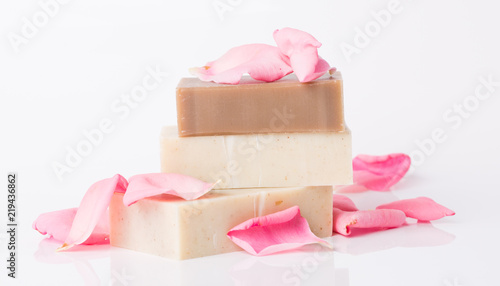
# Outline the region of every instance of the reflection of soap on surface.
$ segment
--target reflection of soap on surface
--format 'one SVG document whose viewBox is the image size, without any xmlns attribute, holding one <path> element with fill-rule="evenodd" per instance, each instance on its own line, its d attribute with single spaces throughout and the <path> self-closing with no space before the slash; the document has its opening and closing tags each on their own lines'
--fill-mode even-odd
<svg viewBox="0 0 500 286">
<path fill-rule="evenodd" d="M 110 207 L 110 239 L 111 245 L 175 259 L 187 259 L 242 250 L 227 237 L 227 232 L 233 227 L 251 218 L 271 214 L 291 207 L 296 205 L 300 207 L 301 214 L 308 222 L 312 232 L 319 237 L 331 236 L 332 228 L 332 204 L 333 192 L 331 186 L 317 187 L 272 188 L 229 190 L 214 190 L 197 200 L 187 201 L 170 195 L 162 195 L 144 199 L 128 207 L 123 205 L 123 194 L 114 193 Z M 275 203 L 282 200 L 280 204 Z"/>
<path fill-rule="evenodd" d="M 202 81 L 197 78 L 184 78 L 179 82 L 176 92 L 178 130 L 180 136 L 228 135 L 279 132 L 277 133 L 345 131 L 343 104 L 342 78 L 340 72 L 336 72 L 332 75 L 326 74 L 316 80 L 306 83 L 300 83 L 294 74 L 290 74 L 279 80 L 267 83 L 255 80 L 248 76 L 243 76 L 240 84 L 234 85 Z"/>
<path fill-rule="evenodd" d="M 333 252 L 329 249 L 316 244 L 305 246 L 295 251 L 289 252 L 284 255 L 274 255 L 258 257 L 239 252 L 230 253 L 213 257 L 205 257 L 180 261 L 167 259 L 138 252 L 117 248 L 111 248 L 110 255 L 111 278 L 116 284 L 129 285 L 179 285 L 188 286 L 211 285 L 290 285 L 313 286 L 324 285 L 325 281 L 331 282 L 335 280 L 335 286 L 346 286 L 350 284 L 336 283 L 343 280 L 337 278 L 338 269 Z M 343 276 L 349 275 L 344 271 Z"/>
<path fill-rule="evenodd" d="M 175 126 L 163 127 L 161 138 L 161 171 L 167 173 L 178 173 L 188 175 L 207 182 L 222 181 L 215 188 L 289 187 L 302 186 L 344 185 L 352 183 L 351 135 L 349 129 L 340 132 L 284 133 L 233 135 L 185 137 L 179 137 Z"/>
</svg>

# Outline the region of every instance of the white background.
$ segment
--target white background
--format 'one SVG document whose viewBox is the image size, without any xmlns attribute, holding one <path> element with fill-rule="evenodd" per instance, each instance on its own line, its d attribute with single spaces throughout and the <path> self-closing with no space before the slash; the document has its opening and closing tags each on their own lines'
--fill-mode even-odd
<svg viewBox="0 0 500 286">
<path fill-rule="evenodd" d="M 477 99 L 476 90 L 483 78 L 500 82 L 499 5 L 493 1 L 392 1 L 396 9 L 382 26 L 374 20 L 388 9 L 389 1 L 247 1 L 243 0 L 167 1 L 81 1 L 75 0 L 58 6 L 58 10 L 46 17 L 38 1 L 3 1 L 0 5 L 0 172 L 4 181 L 0 193 L 0 211 L 6 213 L 6 172 L 17 171 L 19 180 L 18 206 L 18 280 L 7 279 L 5 266 L 0 267 L 0 283 L 5 285 L 175 285 L 182 281 L 185 285 L 500 285 L 499 268 L 500 178 L 500 86 L 478 87 L 481 94 L 490 92 L 489 98 Z M 272 31 L 287 26 L 305 30 L 321 41 L 320 55 L 343 72 L 346 120 L 353 133 L 353 153 L 381 154 L 399 152 L 411 154 L 415 163 L 413 171 L 389 193 L 365 192 L 351 196 L 361 208 L 372 208 L 380 203 L 402 198 L 427 196 L 456 211 L 457 215 L 428 224 L 411 224 L 402 228 L 348 237 L 335 236 L 330 239 L 337 251 L 330 253 L 310 247 L 292 253 L 256 258 L 242 252 L 181 262 L 176 262 L 109 247 L 92 247 L 69 253 L 55 254 L 56 242 L 46 240 L 30 226 L 39 213 L 76 206 L 91 183 L 118 173 L 128 177 L 134 174 L 159 171 L 158 139 L 161 126 L 176 124 L 175 89 L 177 81 L 188 74 L 187 69 L 217 58 L 232 46 L 260 42 L 273 44 Z M 84 132 L 97 128 L 105 117 L 115 126 L 70 172 L 57 176 L 53 164 L 64 164 L 69 151 L 85 140 Z M 127 114 L 113 111 L 112 107 L 139 85 L 148 72 L 148 67 L 170 74 Z M 1 231 L 0 260 L 7 257 L 5 231 Z M 22 36 L 27 21 L 37 24 L 36 30 Z M 219 15 L 213 5 L 230 5 L 231 9 Z M 358 50 L 349 56 L 341 48 L 348 45 Z M 14 34 L 25 39 L 20 45 L 12 44 Z M 367 29 L 371 35 L 359 42 L 360 32 Z M 459 105 L 465 106 L 460 116 L 454 109 Z M 431 142 L 433 133 L 441 133 L 437 141 Z M 5 225 L 6 215 L 0 215 L 0 222 Z"/>
</svg>

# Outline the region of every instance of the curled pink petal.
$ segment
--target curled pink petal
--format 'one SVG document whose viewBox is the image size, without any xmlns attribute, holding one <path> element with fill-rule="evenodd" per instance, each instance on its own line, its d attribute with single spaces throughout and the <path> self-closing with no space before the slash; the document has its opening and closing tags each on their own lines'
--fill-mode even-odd
<svg viewBox="0 0 500 286">
<path fill-rule="evenodd" d="M 395 153 L 393 154 L 385 155 L 381 156 L 361 155 L 356 156 L 353 160 L 353 176 L 354 184 L 365 186 L 367 189 L 379 191 L 385 191 L 395 184 L 405 175 L 409 168 L 411 163 L 411 159 L 408 155 L 400 153 Z"/>
<path fill-rule="evenodd" d="M 33 222 L 32 227 L 44 235 L 48 234 L 48 235 L 56 240 L 63 242 L 67 238 L 77 212 L 77 208 L 71 208 L 62 210 L 50 212 L 42 214 Z M 109 221 L 107 212 L 105 212 L 98 221 L 89 237 L 80 244 L 94 245 L 92 244 L 105 244 L 109 243 Z"/>
<path fill-rule="evenodd" d="M 58 250 L 59 251 L 65 250 L 84 242 L 90 237 L 96 226 L 103 217 L 107 210 L 112 196 L 115 191 L 120 192 L 125 192 L 127 185 L 127 180 L 118 174 L 113 177 L 96 182 L 86 192 L 75 215 L 71 228 L 67 237 L 65 238 L 64 243 Z"/>
<path fill-rule="evenodd" d="M 433 200 L 429 198 L 425 197 L 417 197 L 419 198 L 401 200 L 386 204 L 381 205 L 376 208 L 379 209 L 391 209 L 403 211 L 407 217 L 413 218 L 422 221 L 429 221 L 439 219 L 446 216 L 450 216 L 455 215 L 455 212 L 437 203 Z"/>
<path fill-rule="evenodd" d="M 358 209 L 352 200 L 346 196 L 342 195 L 334 194 L 333 197 L 333 208 L 335 208 L 339 209 L 343 211 L 358 211 Z"/>
<path fill-rule="evenodd" d="M 243 74 L 248 73 L 253 79 L 269 82 L 277 80 L 293 71 L 287 62 L 288 60 L 285 56 L 281 54 L 278 48 L 265 44 L 249 44 L 236 47 L 231 49 L 218 59 L 212 62 L 208 62 L 205 66 L 197 68 L 191 68 L 190 72 L 204 81 L 213 81 L 217 83 L 234 84 L 238 84 Z"/>
<path fill-rule="evenodd" d="M 227 234 L 231 240 L 246 251 L 257 256 L 266 255 L 274 253 L 298 248 L 307 244 L 320 243 L 330 247 L 327 242 L 317 237 L 312 233 L 306 220 L 300 214 L 300 210 L 298 206 L 294 206 L 285 210 L 271 214 L 266 216 L 258 217 L 248 220 L 232 228 Z"/>
<path fill-rule="evenodd" d="M 132 176 L 129 180 L 129 184 L 123 199 L 125 205 L 130 206 L 139 200 L 144 198 L 162 194 L 168 194 L 180 197 L 186 200 L 193 200 L 198 198 L 210 191 L 216 184 L 211 184 L 186 175 L 170 173 L 151 173 Z"/>
<path fill-rule="evenodd" d="M 303 31 L 291 28 L 283 28 L 274 32 L 273 37 L 280 51 L 290 59 L 290 64 L 293 70 L 300 82 L 307 82 L 318 78 L 331 69 L 329 65 L 325 60 L 318 56 L 318 52 L 317 50 L 322 44 L 313 37 L 313 36 Z"/>
<path fill-rule="evenodd" d="M 372 210 L 348 212 L 335 208 L 333 210 L 333 231 L 345 235 L 349 235 L 351 232 L 351 228 L 392 228 L 400 226 L 405 223 L 406 219 L 404 212 L 397 210 Z"/>
</svg>

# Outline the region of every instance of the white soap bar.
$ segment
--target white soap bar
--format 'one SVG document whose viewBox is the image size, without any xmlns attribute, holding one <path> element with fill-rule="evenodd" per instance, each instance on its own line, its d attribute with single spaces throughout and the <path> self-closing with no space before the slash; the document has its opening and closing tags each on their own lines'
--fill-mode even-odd
<svg viewBox="0 0 500 286">
<path fill-rule="evenodd" d="M 152 254 L 175 259 L 187 259 L 242 250 L 225 235 L 233 227 L 251 218 L 271 214 L 297 205 L 301 209 L 301 214 L 308 222 L 312 232 L 320 237 L 327 237 L 332 235 L 332 216 L 333 190 L 331 186 L 321 186 L 319 187 L 270 188 L 242 189 L 237 192 L 226 190 L 213 190 L 198 200 L 188 201 L 169 195 L 161 195 L 141 200 L 127 208 L 123 203 L 123 194 L 115 193 L 110 204 L 110 244 L 114 246 Z"/>
<path fill-rule="evenodd" d="M 281 133 L 238 135 L 179 137 L 175 126 L 162 128 L 161 139 L 161 171 L 167 173 L 178 173 L 192 176 L 207 182 L 221 181 L 215 188 L 237 188 L 341 185 L 352 184 L 351 134 L 349 130 L 338 132 L 299 133 Z"/>
</svg>

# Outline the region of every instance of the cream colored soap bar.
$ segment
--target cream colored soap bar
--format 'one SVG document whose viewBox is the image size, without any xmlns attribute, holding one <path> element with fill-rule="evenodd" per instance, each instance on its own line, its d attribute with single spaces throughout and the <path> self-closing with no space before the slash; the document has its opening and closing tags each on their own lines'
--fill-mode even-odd
<svg viewBox="0 0 500 286">
<path fill-rule="evenodd" d="M 151 254 L 176 259 L 187 259 L 242 250 L 227 237 L 227 232 L 235 226 L 251 218 L 274 213 L 298 205 L 302 215 L 308 222 L 312 232 L 320 237 L 332 236 L 332 210 L 333 190 L 331 186 L 317 187 L 271 188 L 242 189 L 237 192 L 226 190 L 213 190 L 198 200 L 188 201 L 169 195 L 162 195 L 141 200 L 127 208 L 123 203 L 123 194 L 115 193 L 110 204 L 110 241 L 112 246 L 120 247 Z"/>
<path fill-rule="evenodd" d="M 163 128 L 161 136 L 161 171 L 168 173 L 179 173 L 192 176 L 207 182 L 221 181 L 216 188 L 286 187 L 291 186 L 315 186 L 352 184 L 351 134 L 349 130 L 338 132 L 294 133 L 280 133 L 237 135 L 213 136 L 179 137 L 175 126 Z"/>
</svg>

